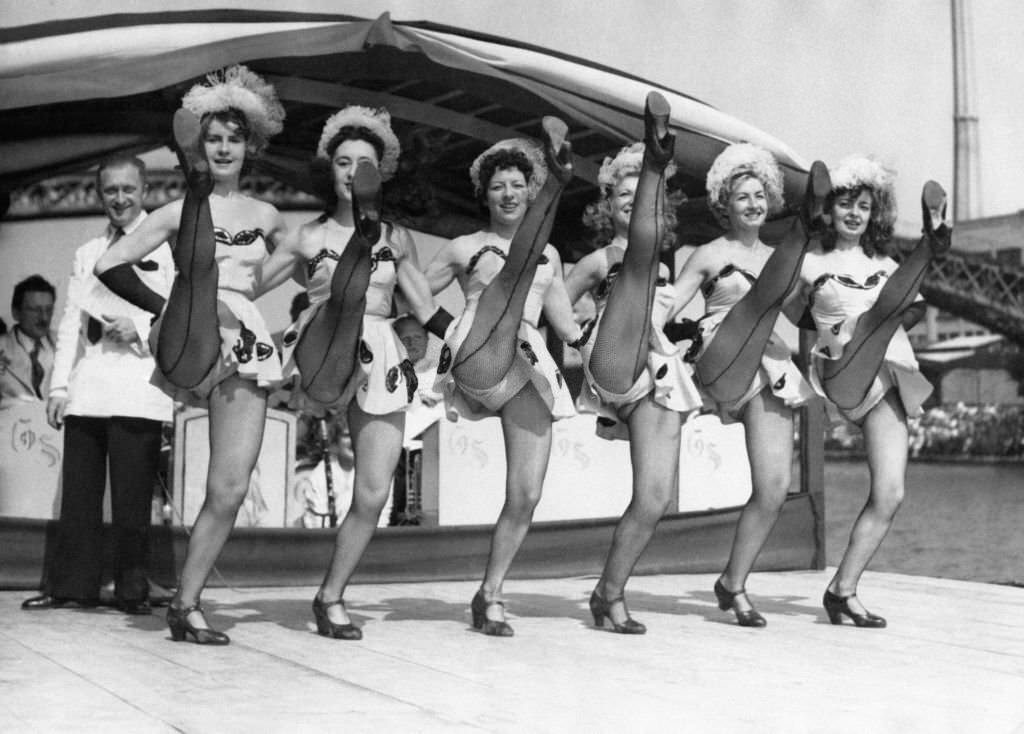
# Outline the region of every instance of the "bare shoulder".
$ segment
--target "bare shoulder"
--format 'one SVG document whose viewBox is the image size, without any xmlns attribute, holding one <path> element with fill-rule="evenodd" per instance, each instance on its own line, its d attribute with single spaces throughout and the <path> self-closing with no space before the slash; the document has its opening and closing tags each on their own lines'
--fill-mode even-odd
<svg viewBox="0 0 1024 734">
<path fill-rule="evenodd" d="M 552 244 L 547 244 L 543 250 L 543 254 L 551 264 L 560 268 L 562 263 L 559 251 Z"/>
<path fill-rule="evenodd" d="M 283 217 L 278 209 L 272 204 L 256 199 L 250 197 L 250 200 L 259 221 L 264 222 L 267 229 L 280 229 L 285 226 Z"/>
<path fill-rule="evenodd" d="M 891 273 L 897 269 L 900 265 L 891 256 L 879 254 L 876 254 L 873 259 L 879 268 L 884 269 L 887 273 Z"/>
<path fill-rule="evenodd" d="M 441 248 L 439 255 L 442 255 L 452 262 L 465 263 L 481 248 L 482 242 L 478 232 L 454 238 Z"/>
<path fill-rule="evenodd" d="M 812 249 L 808 250 L 804 257 L 801 269 L 801 278 L 805 281 L 812 282 L 820 276 L 828 271 L 829 255 L 821 248 L 820 244 L 816 244 Z"/>
</svg>

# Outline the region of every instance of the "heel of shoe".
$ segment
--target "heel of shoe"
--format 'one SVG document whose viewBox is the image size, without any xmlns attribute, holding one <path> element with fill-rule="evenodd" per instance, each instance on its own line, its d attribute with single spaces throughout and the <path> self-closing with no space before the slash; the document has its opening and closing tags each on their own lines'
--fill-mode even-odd
<svg viewBox="0 0 1024 734">
<path fill-rule="evenodd" d="M 172 640 L 172 641 L 177 642 L 185 641 L 186 633 L 184 625 L 172 621 L 168 618 L 168 625 Z"/>
<path fill-rule="evenodd" d="M 825 211 L 825 200 L 831 192 L 832 186 L 830 177 L 827 167 L 823 162 L 816 160 L 812 164 L 808 177 L 804 200 L 801 207 L 801 218 L 809 234 L 819 234 L 824 231 L 826 227 L 824 219 Z"/>
<path fill-rule="evenodd" d="M 758 628 L 767 626 L 767 621 L 753 606 L 748 597 L 747 601 L 751 608 L 747 610 L 741 610 L 736 607 L 735 598 L 741 595 L 746 595 L 745 588 L 735 592 L 726 589 L 719 578 L 713 586 L 719 609 L 725 611 L 732 609 L 739 626 Z"/>
<path fill-rule="evenodd" d="M 483 598 L 482 593 L 478 591 L 471 601 L 470 609 L 471 609 L 472 624 L 473 628 L 478 630 L 482 629 L 486 620 L 486 604 Z"/>
<path fill-rule="evenodd" d="M 208 196 L 214 186 L 208 164 L 201 146 L 202 130 L 201 119 L 188 109 L 180 108 L 174 114 L 172 122 L 172 133 L 175 144 L 175 152 L 189 189 L 199 196 Z"/>
<path fill-rule="evenodd" d="M 713 589 L 716 597 L 718 608 L 723 611 L 727 611 L 732 608 L 733 600 L 735 595 L 726 589 L 725 588 L 720 579 L 715 582 Z"/>
<path fill-rule="evenodd" d="M 327 610 L 333 606 L 340 606 L 345 609 L 344 603 L 341 599 L 331 602 L 323 602 L 317 594 L 312 603 L 312 607 L 318 635 L 329 638 L 355 641 L 362 640 L 362 630 L 351 622 L 344 624 L 333 623 L 330 619 Z"/>
<path fill-rule="evenodd" d="M 835 594 L 827 589 L 824 594 L 822 603 L 829 621 L 833 625 L 841 625 L 843 614 L 846 606 L 846 599 Z"/>
<path fill-rule="evenodd" d="M 573 175 L 573 163 L 571 149 L 571 145 L 567 139 L 568 133 L 568 128 L 565 122 L 558 117 L 546 116 L 542 120 L 542 129 L 546 144 L 544 152 L 549 171 L 549 175 L 553 175 L 563 185 L 569 182 Z"/>
<path fill-rule="evenodd" d="M 504 603 L 499 601 L 487 601 L 481 588 L 474 596 L 470 604 L 473 628 L 488 636 L 509 637 L 514 636 L 514 629 L 505 621 L 493 620 L 486 617 L 486 611 L 489 606 L 496 605 L 504 607 Z"/>
<path fill-rule="evenodd" d="M 666 99 L 659 92 L 652 91 L 646 96 L 644 114 L 644 134 L 645 156 L 659 168 L 663 168 L 674 158 L 675 136 L 671 133 L 670 124 L 671 109 Z"/>
<path fill-rule="evenodd" d="M 885 619 L 866 610 L 864 614 L 853 611 L 849 605 L 849 601 L 855 594 L 843 597 L 826 590 L 823 599 L 823 606 L 831 624 L 836 625 L 841 624 L 843 615 L 849 617 L 856 627 L 873 628 L 884 628 L 888 625 Z"/>
<path fill-rule="evenodd" d="M 603 628 L 603 624 L 606 613 L 606 609 L 602 598 L 595 589 L 589 600 L 589 609 L 593 619 L 595 628 Z"/>
<path fill-rule="evenodd" d="M 382 207 L 382 179 L 379 171 L 376 166 L 366 162 L 361 162 L 357 167 L 352 180 L 352 194 L 353 214 L 356 228 L 361 236 L 365 238 L 372 246 L 379 240 L 381 233 Z"/>
<path fill-rule="evenodd" d="M 606 619 L 615 633 L 641 635 L 646 633 L 646 626 L 631 617 L 625 603 L 623 595 L 611 600 L 604 599 L 596 589 L 592 592 L 589 603 L 591 613 L 594 619 L 595 627 L 604 629 L 604 620 Z M 611 616 L 611 605 L 622 602 L 626 620 L 622 623 L 617 623 Z"/>
<path fill-rule="evenodd" d="M 951 229 L 945 222 L 947 199 L 947 194 L 942 185 L 930 179 L 924 185 L 921 197 L 923 232 L 928 239 L 934 254 L 943 254 L 951 248 Z M 938 226 L 935 221 L 934 213 L 938 214 Z"/>
<path fill-rule="evenodd" d="M 190 635 L 194 643 L 201 645 L 226 645 L 230 643 L 229 635 L 209 627 L 196 627 L 188 621 L 189 614 L 196 613 L 203 615 L 205 621 L 205 613 L 198 603 L 189 607 L 177 607 L 172 605 L 168 607 L 167 622 L 171 635 L 172 641 L 177 642 L 186 641 Z"/>
</svg>

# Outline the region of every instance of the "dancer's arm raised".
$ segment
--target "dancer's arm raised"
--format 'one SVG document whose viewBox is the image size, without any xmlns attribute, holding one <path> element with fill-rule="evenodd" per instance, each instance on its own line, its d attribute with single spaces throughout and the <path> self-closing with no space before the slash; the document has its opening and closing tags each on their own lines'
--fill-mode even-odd
<svg viewBox="0 0 1024 734">
<path fill-rule="evenodd" d="M 177 234 L 181 211 L 181 201 L 174 201 L 158 209 L 145 218 L 134 231 L 125 235 L 106 251 L 97 262 L 94 271 L 97 276 L 118 265 L 139 262 L 165 242 L 173 242 Z"/>
<path fill-rule="evenodd" d="M 115 293 L 136 306 L 155 315 L 160 315 L 166 303 L 166 299 L 144 284 L 132 267 L 166 241 L 174 241 L 177 235 L 181 211 L 181 202 L 172 202 L 149 215 L 132 233 L 125 236 L 106 251 L 95 264 L 94 272 L 105 285 Z"/>
</svg>

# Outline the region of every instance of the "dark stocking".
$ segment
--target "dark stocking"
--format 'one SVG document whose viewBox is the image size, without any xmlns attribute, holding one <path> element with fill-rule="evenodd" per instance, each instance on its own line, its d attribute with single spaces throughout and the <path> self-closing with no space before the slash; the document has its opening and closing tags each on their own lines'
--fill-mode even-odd
<svg viewBox="0 0 1024 734">
<path fill-rule="evenodd" d="M 903 313 L 915 300 L 932 258 L 949 248 L 949 228 L 941 222 L 939 210 L 944 207 L 945 194 L 937 184 L 928 182 L 921 202 L 925 221 L 925 234 L 899 267 L 887 280 L 872 307 L 860 317 L 850 342 L 844 346 L 842 358 L 824 361 L 823 387 L 830 399 L 840 408 L 849 410 L 858 406 L 864 399 L 881 367 L 891 338 L 903 321 Z"/>
<path fill-rule="evenodd" d="M 802 216 L 796 218 L 783 240 L 775 249 L 748 293 L 730 309 L 711 342 L 696 363 L 697 374 L 702 384 L 717 401 L 728 403 L 739 399 L 750 386 L 760 365 L 760 358 L 771 335 L 783 303 L 797 281 L 805 253 L 819 222 L 823 203 L 831 188 L 827 170 L 823 163 L 815 161 L 809 175 Z"/>
<path fill-rule="evenodd" d="M 636 381 L 646 366 L 651 328 L 651 313 L 657 279 L 664 220 L 665 188 L 664 170 L 674 155 L 674 136 L 668 131 L 669 108 L 663 97 L 653 92 L 648 95 L 645 113 L 645 150 L 629 225 L 629 243 L 623 258 L 622 267 L 612 286 L 590 358 L 590 370 L 597 384 L 608 391 L 619 394 L 626 393 Z"/>
<path fill-rule="evenodd" d="M 182 388 L 193 388 L 207 375 L 219 357 L 220 347 L 217 313 L 218 268 L 215 259 L 215 240 L 209 198 L 197 195 L 190 187 L 183 201 L 179 228 L 173 254 L 178 273 L 173 284 L 163 316 L 156 357 L 159 368 L 171 383 Z"/>
<path fill-rule="evenodd" d="M 549 170 L 545 183 L 525 215 L 510 244 L 508 256 L 501 270 L 484 289 L 480 296 L 473 324 L 454 361 L 453 374 L 461 383 L 476 389 L 486 389 L 498 383 L 509 370 L 516 355 L 517 344 L 516 335 L 522 318 L 524 306 L 545 246 L 548 241 L 562 190 L 572 174 L 569 143 L 565 141 L 566 127 L 558 118 L 546 117 L 544 121 L 544 132 L 547 139 L 546 154 Z"/>
</svg>

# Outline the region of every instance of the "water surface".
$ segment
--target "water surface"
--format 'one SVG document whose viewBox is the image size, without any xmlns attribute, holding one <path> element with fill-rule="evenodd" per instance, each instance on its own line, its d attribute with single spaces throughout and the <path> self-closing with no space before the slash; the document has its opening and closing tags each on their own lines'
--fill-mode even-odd
<svg viewBox="0 0 1024 734">
<path fill-rule="evenodd" d="M 986 582 L 1024 582 L 1024 464 L 921 463 L 909 464 L 905 499 L 892 528 L 869 567 L 873 570 Z M 850 529 L 866 498 L 869 478 L 865 461 L 828 461 L 825 468 L 826 498 L 826 555 L 829 566 L 837 565 L 846 546 Z"/>
</svg>

